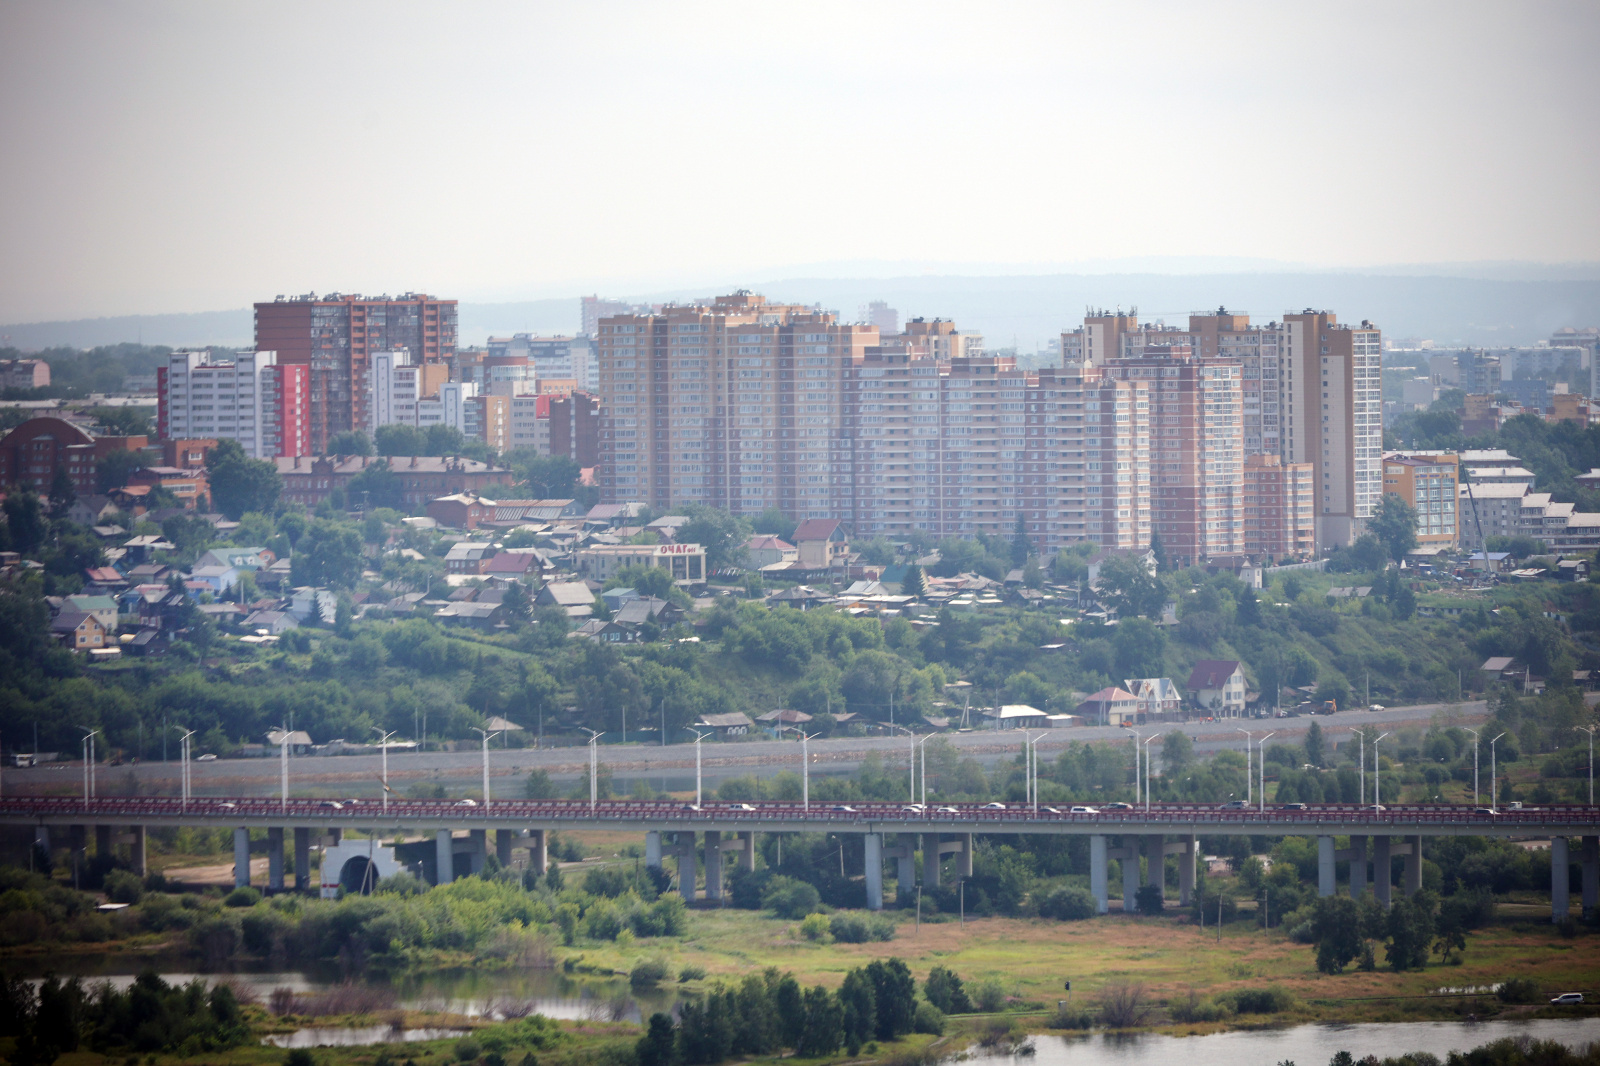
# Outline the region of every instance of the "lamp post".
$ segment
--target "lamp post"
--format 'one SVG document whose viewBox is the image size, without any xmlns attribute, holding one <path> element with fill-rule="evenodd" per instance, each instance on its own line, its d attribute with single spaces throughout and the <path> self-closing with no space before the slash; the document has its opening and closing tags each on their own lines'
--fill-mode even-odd
<svg viewBox="0 0 1600 1066">
<path fill-rule="evenodd" d="M 1577 731 L 1587 732 L 1589 739 L 1589 786 L 1588 801 L 1591 807 L 1594 803 L 1594 769 L 1593 748 L 1596 726 L 1591 725 L 1584 727 L 1574 727 Z"/>
<path fill-rule="evenodd" d="M 1474 806 L 1478 803 L 1480 798 L 1479 779 L 1479 748 L 1480 734 L 1478 730 L 1463 727 L 1464 731 L 1471 733 L 1474 737 L 1474 773 L 1473 777 L 1474 787 Z"/>
<path fill-rule="evenodd" d="M 1351 732 L 1359 738 L 1358 770 L 1358 805 L 1365 805 L 1365 759 L 1364 755 L 1365 731 L 1352 728 Z"/>
<path fill-rule="evenodd" d="M 491 803 L 488 742 L 494 735 L 499 735 L 501 731 L 489 731 L 473 726 L 474 731 L 480 732 L 482 740 L 482 779 L 485 811 L 489 808 Z"/>
<path fill-rule="evenodd" d="M 280 725 L 277 730 L 280 748 L 281 806 L 281 810 L 287 811 L 287 798 L 289 787 L 289 768 L 288 759 L 291 734 L 287 727 Z M 269 730 L 266 735 L 270 741 L 273 732 Z"/>
<path fill-rule="evenodd" d="M 1141 797 L 1140 758 L 1142 736 L 1135 730 L 1129 730 L 1133 743 L 1135 758 L 1134 773 L 1135 795 L 1135 806 L 1139 803 Z"/>
<path fill-rule="evenodd" d="M 1381 807 L 1381 768 L 1379 760 L 1379 754 L 1378 743 L 1391 734 L 1385 732 L 1374 739 L 1374 809 Z"/>
<path fill-rule="evenodd" d="M 921 792 L 920 801 L 925 806 L 927 802 L 926 761 L 926 743 L 935 735 L 930 733 L 921 738 L 918 742 L 920 757 Z"/>
<path fill-rule="evenodd" d="M 801 729 L 800 734 L 802 742 L 802 788 L 803 812 L 809 813 L 809 766 L 808 743 L 815 735 L 808 735 Z"/>
<path fill-rule="evenodd" d="M 597 740 L 605 734 L 581 727 L 592 734 L 588 743 L 590 750 L 590 796 L 591 812 L 596 808 L 598 796 L 598 780 L 597 776 L 598 764 L 598 751 Z"/>
<path fill-rule="evenodd" d="M 900 729 L 907 734 L 908 742 L 909 796 L 908 803 L 916 803 L 917 799 L 916 782 L 916 767 L 917 739 L 912 730 L 904 726 L 893 726 L 893 728 Z"/>
<path fill-rule="evenodd" d="M 1246 770 L 1247 788 L 1247 795 L 1246 800 L 1247 804 L 1253 801 L 1253 783 L 1252 770 L 1253 766 L 1250 754 L 1250 747 L 1254 732 L 1236 727 L 1236 731 L 1244 733 L 1247 738 L 1247 766 Z"/>
<path fill-rule="evenodd" d="M 1496 745 L 1498 740 L 1503 738 L 1506 734 L 1502 733 L 1490 740 L 1491 752 L 1491 808 L 1497 810 L 1498 806 L 1497 797 L 1497 768 Z"/>
<path fill-rule="evenodd" d="M 1151 800 L 1151 785 L 1150 781 L 1151 771 L 1151 756 L 1148 745 L 1151 741 L 1164 734 L 1157 732 L 1146 738 L 1141 742 L 1145 747 L 1144 761 L 1145 767 L 1145 811 L 1149 812 Z"/>
<path fill-rule="evenodd" d="M 380 734 L 380 738 L 382 761 L 382 775 L 383 793 L 382 802 L 383 812 L 387 815 L 389 800 L 389 793 L 387 763 L 387 753 L 389 738 L 396 735 L 397 731 L 384 732 L 380 727 L 375 726 L 371 728 Z"/>
<path fill-rule="evenodd" d="M 186 812 L 187 806 L 192 790 L 192 782 L 190 764 L 190 739 L 197 731 L 185 731 L 180 738 L 181 780 L 182 809 Z"/>
<path fill-rule="evenodd" d="M 696 797 L 695 802 L 697 807 L 702 804 L 702 776 L 701 741 L 711 734 L 703 734 L 696 731 L 695 738 L 696 780 Z"/>
<path fill-rule="evenodd" d="M 1265 782 L 1264 778 L 1265 752 L 1265 743 L 1276 731 L 1264 734 L 1257 743 L 1258 785 L 1257 789 L 1258 795 L 1259 811 L 1264 812 L 1265 806 Z"/>
<path fill-rule="evenodd" d="M 100 730 L 81 725 L 77 728 L 87 730 L 83 738 L 84 764 L 83 782 L 84 794 L 84 810 L 88 809 L 94 793 L 94 737 Z"/>
</svg>

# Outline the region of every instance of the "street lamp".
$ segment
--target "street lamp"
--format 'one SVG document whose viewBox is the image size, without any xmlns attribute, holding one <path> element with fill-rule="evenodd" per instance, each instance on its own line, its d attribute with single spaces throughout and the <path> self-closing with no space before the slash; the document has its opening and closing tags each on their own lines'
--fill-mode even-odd
<svg viewBox="0 0 1600 1066">
<path fill-rule="evenodd" d="M 1139 803 L 1141 796 L 1140 757 L 1142 737 L 1137 731 L 1129 729 L 1133 743 L 1135 758 L 1134 773 L 1135 795 L 1135 805 Z"/>
<path fill-rule="evenodd" d="M 590 750 L 590 794 L 591 812 L 596 808 L 598 796 L 598 750 L 597 741 L 604 733 L 591 730 L 586 727 L 579 727 L 592 734 L 588 743 Z"/>
<path fill-rule="evenodd" d="M 1464 731 L 1471 733 L 1474 737 L 1474 805 L 1478 804 L 1480 795 L 1479 782 L 1479 748 L 1480 734 L 1478 730 L 1463 727 Z"/>
<path fill-rule="evenodd" d="M 182 809 L 186 812 L 187 806 L 192 790 L 192 783 L 190 763 L 190 739 L 197 731 L 185 731 L 180 738 L 181 752 L 181 781 Z"/>
<path fill-rule="evenodd" d="M 1147 745 L 1152 741 L 1163 734 L 1158 731 L 1142 741 L 1145 746 L 1144 762 L 1145 766 L 1145 811 L 1149 813 L 1151 798 L 1151 755 Z"/>
<path fill-rule="evenodd" d="M 925 746 L 928 740 L 932 739 L 935 734 L 930 733 L 923 736 L 918 742 L 920 757 L 921 793 L 920 802 L 926 806 L 927 800 L 926 767 L 926 750 Z"/>
<path fill-rule="evenodd" d="M 1591 807 L 1594 803 L 1594 769 L 1593 748 L 1596 726 L 1574 727 L 1578 731 L 1586 732 L 1589 737 L 1589 792 L 1588 801 Z"/>
<path fill-rule="evenodd" d="M 280 750 L 281 784 L 281 809 L 286 812 L 287 808 L 287 798 L 289 786 L 289 769 L 288 758 L 291 735 L 289 730 L 280 724 L 278 731 Z M 270 740 L 273 731 L 268 731 L 267 736 Z"/>
<path fill-rule="evenodd" d="M 908 741 L 909 795 L 908 803 L 913 803 L 917 801 L 916 781 L 917 759 L 917 739 L 912 730 L 904 726 L 891 726 L 898 729 L 907 733 Z"/>
<path fill-rule="evenodd" d="M 1378 743 L 1391 734 L 1385 732 L 1374 739 L 1374 810 L 1381 806 L 1381 769 L 1379 759 Z"/>
<path fill-rule="evenodd" d="M 1258 785 L 1257 791 L 1259 795 L 1259 811 L 1264 812 L 1265 806 L 1265 781 L 1264 777 L 1265 753 L 1265 743 L 1276 731 L 1264 734 L 1257 743 Z"/>
<path fill-rule="evenodd" d="M 1250 747 L 1254 732 L 1236 727 L 1236 731 L 1244 733 L 1247 738 L 1247 766 L 1246 770 L 1247 788 L 1247 804 L 1253 801 L 1253 778 L 1251 773 L 1253 766 L 1250 754 Z"/>
<path fill-rule="evenodd" d="M 472 727 L 474 731 L 479 732 L 482 738 L 482 777 L 485 811 L 489 808 L 491 803 L 488 742 L 494 735 L 500 735 L 500 731 L 489 731 L 476 727 Z"/>
<path fill-rule="evenodd" d="M 88 730 L 83 738 L 84 762 L 84 806 L 86 811 L 94 794 L 94 738 L 101 730 L 81 725 L 77 728 Z"/>
<path fill-rule="evenodd" d="M 387 815 L 389 800 L 389 794 L 387 760 L 387 754 L 389 738 L 395 735 L 398 731 L 385 732 L 379 727 L 373 725 L 372 729 L 380 734 L 380 740 L 382 759 L 382 773 L 383 795 L 382 801 L 383 811 Z"/>
<path fill-rule="evenodd" d="M 800 733 L 802 744 L 802 760 L 803 812 L 809 814 L 809 766 L 808 743 L 816 734 L 807 735 L 802 729 Z"/>
<path fill-rule="evenodd" d="M 1491 808 L 1497 810 L 1498 806 L 1497 799 L 1497 777 L 1496 742 L 1507 734 L 1502 733 L 1490 740 L 1491 752 Z"/>
<path fill-rule="evenodd" d="M 1364 755 L 1365 731 L 1358 729 L 1353 729 L 1350 731 L 1359 738 L 1358 770 L 1359 780 L 1358 804 L 1365 805 L 1365 759 Z"/>
<path fill-rule="evenodd" d="M 696 798 L 695 802 L 697 807 L 702 804 L 702 776 L 701 741 L 710 734 L 702 734 L 696 731 L 695 738 L 696 778 Z"/>
</svg>

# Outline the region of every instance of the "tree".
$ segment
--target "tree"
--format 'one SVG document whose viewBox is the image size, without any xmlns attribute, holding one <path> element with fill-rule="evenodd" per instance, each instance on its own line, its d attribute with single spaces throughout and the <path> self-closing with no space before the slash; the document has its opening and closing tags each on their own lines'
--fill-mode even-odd
<svg viewBox="0 0 1600 1066">
<path fill-rule="evenodd" d="M 1177 730 L 1166 733 L 1162 741 L 1162 760 L 1165 775 L 1170 776 L 1178 773 L 1192 765 L 1194 761 L 1194 750 L 1193 743 L 1188 734 Z"/>
<path fill-rule="evenodd" d="M 531 449 L 517 449 L 506 455 L 506 462 L 520 482 L 524 484 L 531 497 L 539 498 L 563 499 L 572 497 L 574 484 L 581 475 L 579 464 L 568 456 L 551 456 L 541 455 Z"/>
<path fill-rule="evenodd" d="M 50 510 L 52 515 L 58 517 L 64 516 L 67 510 L 76 501 L 76 486 L 65 464 L 57 464 L 49 490 Z"/>
<path fill-rule="evenodd" d="M 1146 619 L 1137 617 L 1127 617 L 1117 624 L 1113 641 L 1117 676 L 1123 678 L 1163 677 L 1166 637 L 1162 630 Z"/>
<path fill-rule="evenodd" d="M 347 497 L 354 504 L 359 503 L 363 509 L 384 508 L 399 510 L 404 508 L 403 488 L 399 476 L 395 474 L 388 459 L 384 458 L 368 464 L 350 479 L 347 485 Z"/>
<path fill-rule="evenodd" d="M 513 582 L 507 589 L 501 603 L 507 622 L 514 629 L 519 629 L 527 625 L 532 607 L 532 601 L 525 586 L 520 582 Z"/>
<path fill-rule="evenodd" d="M 1013 567 L 1022 567 L 1034 551 L 1033 545 L 1027 534 L 1023 516 L 1019 513 L 1016 520 L 1012 536 L 1010 556 Z"/>
<path fill-rule="evenodd" d="M 844 1041 L 848 1053 L 853 1056 L 859 1053 L 861 1046 L 875 1036 L 877 1025 L 875 990 L 872 982 L 863 969 L 855 969 L 848 971 L 837 994 L 841 1010 Z"/>
<path fill-rule="evenodd" d="M 214 506 L 228 518 L 236 521 L 247 511 L 267 513 L 274 509 L 282 489 L 282 480 L 273 461 L 250 459 L 236 440 L 223 439 L 207 452 L 205 462 Z"/>
<path fill-rule="evenodd" d="M 1316 945 L 1316 963 L 1320 972 L 1332 974 L 1339 972 L 1360 954 L 1363 946 L 1357 902 L 1347 897 L 1329 896 L 1316 900 L 1312 922 L 1312 932 Z"/>
<path fill-rule="evenodd" d="M 902 583 L 902 594 L 919 598 L 925 596 L 927 591 L 926 583 L 921 566 L 912 562 L 907 568 Z"/>
<path fill-rule="evenodd" d="M 946 1014 L 970 1013 L 973 1007 L 960 979 L 954 972 L 944 966 L 934 966 L 930 971 L 925 983 L 924 993 L 929 1002 Z"/>
<path fill-rule="evenodd" d="M 1324 765 L 1325 758 L 1324 741 L 1323 733 L 1319 723 L 1313 721 L 1308 729 L 1304 743 L 1307 761 L 1313 765 L 1320 767 Z"/>
<path fill-rule="evenodd" d="M 1051 691 L 1050 686 L 1030 671 L 1020 671 L 1009 676 L 1005 684 L 1007 694 L 1014 702 L 1041 708 L 1047 703 Z"/>
<path fill-rule="evenodd" d="M 1237 624 L 1245 626 L 1258 626 L 1262 624 L 1262 618 L 1259 605 L 1259 600 L 1253 588 L 1247 585 L 1237 598 L 1235 618 Z"/>
<path fill-rule="evenodd" d="M 876 1009 L 876 1033 L 879 1040 L 892 1040 L 912 1031 L 915 1008 L 915 981 L 905 963 L 896 957 L 888 960 L 875 960 L 866 967 L 866 973 L 873 986 Z"/>
<path fill-rule="evenodd" d="M 753 531 L 758 534 L 775 535 L 786 541 L 791 541 L 799 522 L 785 514 L 779 508 L 768 506 L 753 520 Z"/>
<path fill-rule="evenodd" d="M 352 527 L 319 518 L 309 527 L 301 538 L 291 559 L 291 579 L 296 586 L 325 586 L 337 588 L 350 588 L 359 576 L 363 562 L 361 538 Z"/>
<path fill-rule="evenodd" d="M 371 456 L 374 452 L 372 440 L 362 430 L 347 430 L 335 434 L 329 438 L 324 454 L 335 456 Z"/>
<path fill-rule="evenodd" d="M 820 985 L 805 991 L 802 1001 L 800 1035 L 795 1044 L 796 1056 L 803 1058 L 818 1058 L 830 1055 L 838 1050 L 843 1041 L 843 1017 L 837 999 Z"/>
<path fill-rule="evenodd" d="M 1156 566 L 1158 573 L 1167 571 L 1171 569 L 1170 560 L 1158 531 L 1154 531 L 1151 536 L 1150 549 L 1155 558 Z"/>
<path fill-rule="evenodd" d="M 132 450 L 118 450 L 109 452 L 99 460 L 96 466 L 96 489 L 99 494 L 107 494 L 110 490 L 126 485 L 131 474 L 144 466 L 143 453 Z"/>
<path fill-rule="evenodd" d="M 378 455 L 406 457 L 423 455 L 426 446 L 426 437 L 422 430 L 415 426 L 401 423 L 391 423 L 376 427 L 374 438 L 374 446 Z"/>
<path fill-rule="evenodd" d="M 745 565 L 745 545 L 751 534 L 750 527 L 745 519 L 714 508 L 691 504 L 684 511 L 690 520 L 678 530 L 675 539 L 680 544 L 700 544 L 706 549 L 706 565 L 712 569 Z"/>
<path fill-rule="evenodd" d="M 24 555 L 32 555 L 42 545 L 47 533 L 47 525 L 39 497 L 32 490 L 26 490 L 8 493 L 5 497 L 3 507 L 12 550 Z"/>
<path fill-rule="evenodd" d="M 669 1014 L 657 1012 L 650 1016 L 646 1034 L 636 1043 L 636 1059 L 638 1066 L 673 1066 L 676 1058 L 676 1033 L 672 1018 Z"/>
<path fill-rule="evenodd" d="M 1417 544 L 1417 511 L 1397 494 L 1385 493 L 1367 523 L 1367 528 L 1383 545 L 1390 559 L 1400 562 Z"/>
<path fill-rule="evenodd" d="M 1111 554 L 1101 561 L 1097 583 L 1102 597 L 1123 619 L 1139 615 L 1156 618 L 1167 604 L 1167 591 L 1164 585 L 1148 571 L 1142 559 L 1128 554 Z"/>
<path fill-rule="evenodd" d="M 1435 932 L 1435 897 L 1429 891 L 1421 891 L 1393 903 L 1387 918 L 1388 945 L 1386 949 L 1386 959 L 1393 970 L 1400 971 L 1425 968 Z"/>
</svg>

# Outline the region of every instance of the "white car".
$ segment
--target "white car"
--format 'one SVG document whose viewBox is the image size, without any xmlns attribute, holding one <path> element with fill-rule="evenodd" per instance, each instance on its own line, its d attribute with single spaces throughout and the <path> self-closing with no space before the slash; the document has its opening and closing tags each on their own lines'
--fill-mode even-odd
<svg viewBox="0 0 1600 1066">
<path fill-rule="evenodd" d="M 850 813 L 856 813 L 856 809 L 854 807 L 847 805 L 837 805 L 830 808 L 833 812 Z"/>
<path fill-rule="evenodd" d="M 218 757 L 215 753 L 208 753 L 200 755 L 196 759 L 196 761 L 205 762 L 216 761 Z"/>
<path fill-rule="evenodd" d="M 958 814 L 962 812 L 958 808 L 951 806 L 941 806 L 937 808 L 936 813 Z"/>
<path fill-rule="evenodd" d="M 453 804 L 458 807 L 475 807 L 479 804 L 473 799 L 469 798 L 465 798 Z"/>
<path fill-rule="evenodd" d="M 1549 1001 L 1552 1004 L 1582 1004 L 1585 1000 L 1582 992 L 1565 992 L 1553 998 Z"/>
<path fill-rule="evenodd" d="M 1000 802 L 989 802 L 991 803 L 984 804 L 981 809 L 990 810 L 1003 810 L 1007 809 L 1005 804 Z"/>
<path fill-rule="evenodd" d="M 1370 705 L 1369 711 L 1376 712 L 1381 712 L 1387 709 L 1385 706 L 1377 703 Z"/>
<path fill-rule="evenodd" d="M 906 812 L 921 813 L 926 810 L 924 805 L 916 803 L 912 803 L 903 806 L 901 809 Z"/>
<path fill-rule="evenodd" d="M 1070 807 L 1070 813 L 1077 814 L 1098 814 L 1099 812 L 1097 808 L 1090 806 L 1078 805 Z"/>
</svg>

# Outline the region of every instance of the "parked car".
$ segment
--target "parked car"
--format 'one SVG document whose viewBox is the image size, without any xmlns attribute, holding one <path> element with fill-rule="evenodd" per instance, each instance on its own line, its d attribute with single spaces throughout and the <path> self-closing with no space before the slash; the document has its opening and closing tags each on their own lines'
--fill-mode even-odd
<svg viewBox="0 0 1600 1066">
<path fill-rule="evenodd" d="M 1582 992 L 1565 992 L 1553 998 L 1549 1002 L 1552 1004 L 1580 1004 L 1584 1003 L 1584 997 Z"/>
</svg>

